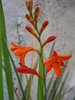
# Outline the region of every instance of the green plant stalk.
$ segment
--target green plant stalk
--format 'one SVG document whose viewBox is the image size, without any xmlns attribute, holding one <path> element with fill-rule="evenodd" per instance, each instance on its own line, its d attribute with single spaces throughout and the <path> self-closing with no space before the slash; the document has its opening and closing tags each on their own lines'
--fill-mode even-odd
<svg viewBox="0 0 75 100">
<path fill-rule="evenodd" d="M 6 77 L 7 88 L 8 92 L 9 100 L 14 100 L 14 95 L 13 88 L 12 75 L 11 67 L 9 58 L 9 54 L 8 56 L 6 49 L 5 51 L 5 47 L 3 43 L 2 41 L 2 43 L 3 57 L 4 61 L 4 65 L 6 68 L 6 75 L 5 73 Z M 2 16 L 1 23 L 2 37 L 1 41 L 3 39 L 6 44 L 7 47 L 7 40 L 6 31 L 5 22 L 3 9 L 2 4 L 2 2 L 0 2 L 1 8 L 1 13 L 0 11 L 1 14 L 0 15 Z"/>
<path fill-rule="evenodd" d="M 46 71 L 44 66 L 43 65 L 43 70 L 44 82 L 44 89 L 45 91 L 44 100 L 46 100 L 47 96 L 46 98 Z M 43 64 L 43 58 L 42 60 L 43 53 L 43 49 L 41 45 L 41 60 Z"/>
<path fill-rule="evenodd" d="M 0 1 L 0 96 L 1 100 L 4 100 L 3 91 L 3 78 L 2 65 L 2 26 L 1 28 L 2 20 L 2 15 L 1 17 L 2 9 L 2 5 L 1 0 Z"/>
<path fill-rule="evenodd" d="M 16 22 L 17 31 L 18 37 L 19 45 L 21 45 L 21 42 L 19 32 L 17 21 Z"/>
</svg>

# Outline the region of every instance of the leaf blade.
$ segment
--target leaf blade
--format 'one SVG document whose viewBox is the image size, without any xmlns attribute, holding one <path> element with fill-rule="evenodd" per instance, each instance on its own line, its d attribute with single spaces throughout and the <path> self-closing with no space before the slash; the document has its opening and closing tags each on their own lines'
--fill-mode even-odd
<svg viewBox="0 0 75 100">
<path fill-rule="evenodd" d="M 1 98 L 3 100 L 4 100 L 3 91 L 3 79 L 2 66 L 2 26 L 1 28 L 2 17 L 0 13 L 0 99 Z M 1 0 L 0 1 L 0 12 L 1 14 L 2 12 L 2 5 Z"/>
</svg>

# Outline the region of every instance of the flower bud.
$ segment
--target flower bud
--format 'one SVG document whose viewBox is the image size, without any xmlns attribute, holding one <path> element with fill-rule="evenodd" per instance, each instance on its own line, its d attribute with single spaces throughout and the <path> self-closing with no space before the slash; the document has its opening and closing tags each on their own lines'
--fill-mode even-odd
<svg viewBox="0 0 75 100">
<path fill-rule="evenodd" d="M 40 11 L 39 6 L 37 6 L 34 13 L 34 18 L 36 22 L 37 22 L 37 21 L 39 14 L 39 9 Z"/>
<path fill-rule="evenodd" d="M 40 32 L 40 36 L 43 31 L 47 26 L 49 22 L 47 21 L 49 20 L 45 20 L 41 27 Z"/>
<path fill-rule="evenodd" d="M 48 43 L 56 39 L 56 36 L 52 36 L 48 37 L 42 45 L 43 48 L 47 43 Z"/>
<path fill-rule="evenodd" d="M 30 2 L 29 4 L 28 0 L 26 0 L 25 4 L 26 2 L 26 6 L 30 13 Z"/>
<path fill-rule="evenodd" d="M 38 36 L 35 32 L 30 26 L 26 26 L 26 29 L 33 35 L 38 39 Z"/>
<path fill-rule="evenodd" d="M 31 10 L 33 7 L 33 0 L 31 0 L 29 2 Z"/>
<path fill-rule="evenodd" d="M 26 14 L 26 17 L 30 23 L 34 26 L 35 26 L 35 23 L 31 16 L 28 14 Z"/>
</svg>

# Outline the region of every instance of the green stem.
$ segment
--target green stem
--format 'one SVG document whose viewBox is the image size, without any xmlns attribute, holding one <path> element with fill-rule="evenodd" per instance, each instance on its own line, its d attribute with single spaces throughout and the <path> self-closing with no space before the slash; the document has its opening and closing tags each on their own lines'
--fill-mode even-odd
<svg viewBox="0 0 75 100">
<path fill-rule="evenodd" d="M 31 14 L 30 14 L 35 23 L 35 27 L 34 27 L 37 32 L 37 33 L 39 36 L 38 42 L 39 42 L 41 49 L 41 55 L 40 56 L 42 64 L 43 62 L 43 48 L 41 42 L 41 37 L 38 30 L 37 25 L 37 23 L 33 17 L 32 11 Z M 43 69 L 44 81 L 44 92 L 45 90 L 44 100 L 46 100 L 46 76 L 45 67 L 43 65 Z"/>
<path fill-rule="evenodd" d="M 43 65 L 43 69 L 44 79 L 44 92 L 45 90 L 44 100 L 46 100 L 47 96 L 46 98 L 46 76 L 45 67 Z M 42 60 L 43 54 L 43 49 L 41 45 L 41 60 L 43 64 L 43 58 Z"/>
</svg>

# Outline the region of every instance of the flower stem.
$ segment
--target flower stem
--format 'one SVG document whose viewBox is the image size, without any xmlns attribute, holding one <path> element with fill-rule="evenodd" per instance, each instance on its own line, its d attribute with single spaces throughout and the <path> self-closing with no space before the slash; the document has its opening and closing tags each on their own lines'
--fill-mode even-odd
<svg viewBox="0 0 75 100">
<path fill-rule="evenodd" d="M 45 93 L 44 96 L 44 100 L 46 100 L 46 74 L 45 67 L 43 65 L 43 70 L 44 82 L 44 89 Z M 43 64 L 43 49 L 41 45 L 41 60 Z"/>
</svg>

